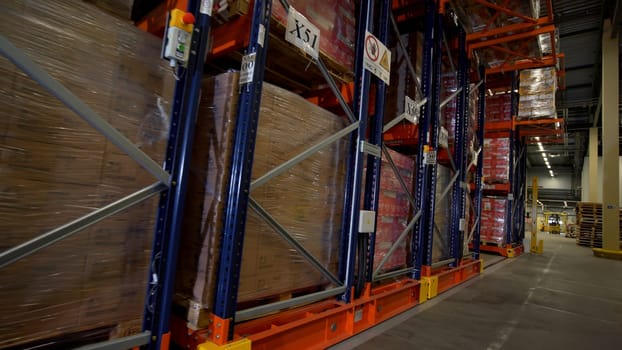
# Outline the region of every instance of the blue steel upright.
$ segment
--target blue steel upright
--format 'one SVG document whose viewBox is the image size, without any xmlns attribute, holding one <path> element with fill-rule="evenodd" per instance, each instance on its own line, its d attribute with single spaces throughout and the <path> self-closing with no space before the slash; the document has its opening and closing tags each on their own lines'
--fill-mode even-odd
<svg viewBox="0 0 622 350">
<path fill-rule="evenodd" d="M 413 237 L 411 249 L 414 259 L 413 263 L 414 271 L 412 276 L 415 280 L 421 278 L 422 265 L 426 262 L 429 255 L 427 251 L 428 244 L 429 208 L 429 194 L 432 190 L 429 177 L 430 167 L 423 162 L 424 151 L 428 146 L 428 132 L 432 127 L 432 119 L 437 116 L 438 98 L 434 99 L 435 89 L 438 85 L 436 81 L 434 60 L 436 51 L 439 46 L 437 42 L 441 37 L 437 31 L 437 21 L 438 13 L 434 0 L 425 0 L 425 28 L 423 50 L 421 84 L 423 97 L 428 101 L 421 107 L 418 129 L 418 142 L 415 197 L 415 210 L 421 210 L 422 214 L 420 218 L 413 228 Z"/>
<path fill-rule="evenodd" d="M 249 42 L 246 54 L 255 53 L 255 65 L 252 77 L 252 81 L 240 86 L 241 91 L 239 101 L 234 140 L 234 151 L 230 166 L 231 172 L 221 245 L 218 274 L 218 279 L 214 309 L 214 314 L 223 319 L 230 319 L 233 323 L 236 309 L 242 253 L 250 188 L 252 167 L 264 75 L 272 1 L 266 0 L 255 0 L 253 7 L 251 28 Z M 229 340 L 233 335 L 233 327 L 229 327 Z M 266 30 L 261 30 L 261 25 Z M 259 37 L 265 35 L 264 39 Z"/>
<path fill-rule="evenodd" d="M 196 21 L 192 38 L 191 51 L 187 68 L 181 68 L 180 77 L 176 84 L 171 119 L 171 125 L 164 165 L 164 169 L 171 174 L 171 187 L 160 195 L 149 275 L 149 284 L 145 304 L 143 330 L 151 331 L 152 337 L 148 349 L 161 349 L 163 336 L 169 332 L 170 311 L 173 298 L 176 267 L 186 191 L 190 155 L 194 137 L 194 127 L 199 106 L 205 53 L 206 51 L 211 17 L 199 12 L 199 1 L 191 0 L 188 3 L 188 11 L 194 14 Z"/>
<path fill-rule="evenodd" d="M 478 93 L 479 94 L 478 109 L 478 119 L 477 138 L 481 148 L 477 158 L 477 165 L 475 177 L 475 206 L 474 210 L 477 218 L 476 226 L 473 237 L 473 259 L 479 259 L 480 253 L 480 246 L 481 220 L 483 189 L 482 183 L 483 171 L 484 148 L 485 118 L 486 80 L 485 66 L 480 66 L 479 69 L 480 77 L 483 81 L 480 85 Z"/>
<path fill-rule="evenodd" d="M 467 169 L 467 146 L 468 110 L 469 112 L 468 100 L 470 92 L 469 85 L 469 79 L 470 63 L 467 56 L 466 39 L 466 33 L 460 25 L 458 29 L 459 53 L 458 82 L 458 87 L 462 89 L 458 96 L 456 112 L 454 152 L 454 162 L 459 172 L 458 177 L 452 188 L 452 202 L 450 236 L 450 251 L 451 257 L 455 260 L 449 265 L 455 267 L 459 265 L 462 254 L 461 242 L 467 225 L 464 221 L 466 202 L 466 194 L 464 185 L 466 181 Z"/>
<path fill-rule="evenodd" d="M 514 237 L 514 226 L 513 222 L 514 214 L 514 186 L 516 181 L 515 176 L 514 163 L 516 155 L 516 145 L 515 143 L 516 135 L 513 124 L 509 132 L 509 176 L 508 176 L 510 188 L 507 199 L 506 218 L 505 222 L 506 236 L 506 243 L 511 244 L 516 243 Z M 518 100 L 516 91 L 518 87 L 516 71 L 512 72 L 511 85 L 511 118 L 515 117 L 517 113 L 517 106 Z"/>
<path fill-rule="evenodd" d="M 358 240 L 368 238 L 358 234 L 358 225 L 362 184 L 363 156 L 361 141 L 366 140 L 367 132 L 367 122 L 369 102 L 368 98 L 370 89 L 371 73 L 365 70 L 363 62 L 365 51 L 365 31 L 373 32 L 373 21 L 374 5 L 372 0 L 363 0 L 360 5 L 359 19 L 357 27 L 357 43 L 355 51 L 355 85 L 353 110 L 359 121 L 359 128 L 356 136 L 351 137 L 346 184 L 346 190 L 344 204 L 341 246 L 340 263 L 340 277 L 344 282 L 346 290 L 341 299 L 346 302 L 350 302 L 352 298 L 351 291 L 355 281 L 356 265 L 358 256 L 357 251 L 363 248 L 362 243 Z M 367 276 L 364 271 L 359 271 L 359 281 Z M 367 252 L 360 251 L 359 254 L 367 254 Z"/>
<path fill-rule="evenodd" d="M 377 219 L 380 186 L 381 164 L 381 158 L 368 154 L 364 198 L 364 209 L 375 211 Z M 376 90 L 375 113 L 373 117 L 373 123 L 370 127 L 370 138 L 368 142 L 382 148 L 382 133 L 383 129 L 386 91 L 386 84 L 380 79 L 376 78 Z M 386 45 L 388 41 L 389 33 L 389 11 L 391 11 L 391 0 L 383 0 L 381 4 L 381 10 L 377 35 L 378 39 Z M 367 252 L 359 252 L 367 254 L 366 276 L 365 281 L 370 283 L 372 280 L 376 233 L 376 226 L 374 232 L 370 234 L 367 246 Z"/>
</svg>

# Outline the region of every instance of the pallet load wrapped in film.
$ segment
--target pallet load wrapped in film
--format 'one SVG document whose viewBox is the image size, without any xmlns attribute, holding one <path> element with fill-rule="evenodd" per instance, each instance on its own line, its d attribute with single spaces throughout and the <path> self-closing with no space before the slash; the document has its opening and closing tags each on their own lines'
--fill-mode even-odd
<svg viewBox="0 0 622 350">
<path fill-rule="evenodd" d="M 0 93 L 1 114 L 0 121 L 0 212 L 1 252 L 78 218 L 155 182 L 154 178 L 10 62 L 2 57 Z M 139 331 L 143 312 L 157 198 L 148 201 L 111 217 L 0 270 L 0 348 L 11 346 L 23 349 L 26 343 L 57 337 L 68 339 L 70 334 L 98 328 L 114 328 L 121 323 Z M 158 162 L 162 162 L 168 131 L 167 103 L 172 95 L 173 79 L 166 64 L 159 59 L 160 40 L 81 1 L 31 1 L 5 0 L 0 3 L 0 33 Z"/>
<path fill-rule="evenodd" d="M 510 149 L 510 139 L 506 137 L 507 138 L 488 138 L 484 139 L 483 173 L 484 181 L 487 183 L 509 183 Z"/>
<path fill-rule="evenodd" d="M 529 69 L 520 71 L 518 114 L 517 119 L 522 120 L 528 119 L 549 118 L 556 118 L 555 96 L 557 87 L 556 67 L 548 67 L 546 68 Z"/>
<path fill-rule="evenodd" d="M 452 7 L 456 12 L 468 33 L 477 33 L 486 30 L 493 30 L 504 26 L 508 23 L 518 23 L 523 22 L 525 17 L 537 19 L 540 17 L 540 0 L 507 0 L 503 1 L 487 2 L 475 0 L 451 0 Z M 543 41 L 535 40 L 519 40 L 498 44 L 500 48 L 481 48 L 476 50 L 477 54 L 482 62 L 486 63 L 491 68 L 498 67 L 515 58 L 512 54 L 504 51 L 509 50 L 533 57 L 540 57 L 550 49 L 542 45 Z M 511 11 L 498 11 L 499 8 L 510 10 Z"/>
<path fill-rule="evenodd" d="M 226 73 L 205 80 L 193 149 L 183 231 L 176 284 L 176 304 L 186 309 L 185 319 L 194 327 L 205 327 L 208 323 L 208 314 L 213 304 L 228 189 L 238 102 L 239 73 Z M 280 175 L 251 191 L 251 196 L 328 269 L 336 274 L 341 226 L 347 148 L 344 139 L 327 147 Z M 285 298 L 320 289 L 330 284 L 281 238 L 254 211 L 248 209 L 238 295 L 238 305 L 250 305 Z M 256 179 L 304 150 L 313 144 L 345 127 L 345 120 L 314 105 L 297 95 L 264 82 L 251 178 Z"/>
<path fill-rule="evenodd" d="M 500 246 L 505 242 L 505 233 L 506 211 L 508 203 L 507 199 L 494 197 L 485 197 L 482 198 L 480 239 L 482 243 L 487 243 Z"/>
<path fill-rule="evenodd" d="M 401 185 L 388 160 L 383 155 L 381 168 L 379 197 L 374 255 L 374 270 L 378 267 L 379 263 L 386 255 L 401 234 L 406 228 L 410 219 L 412 211 L 408 195 Z M 388 150 L 392 160 L 398 169 L 403 180 L 411 193 L 412 191 L 414 178 L 415 164 L 414 159 L 392 150 Z M 382 271 L 390 271 L 407 266 L 408 239 L 404 239 L 382 267 Z"/>
</svg>

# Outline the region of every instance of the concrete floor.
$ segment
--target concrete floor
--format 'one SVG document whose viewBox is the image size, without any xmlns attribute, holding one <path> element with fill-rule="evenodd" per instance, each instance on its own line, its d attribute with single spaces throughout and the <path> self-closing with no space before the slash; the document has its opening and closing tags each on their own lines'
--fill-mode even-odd
<svg viewBox="0 0 622 350">
<path fill-rule="evenodd" d="M 538 236 L 544 239 L 544 254 L 540 256 L 528 254 L 498 263 L 486 270 L 484 274 L 372 329 L 332 348 L 333 350 L 350 349 L 364 350 L 379 349 L 481 349 L 490 350 L 513 349 L 622 349 L 622 262 L 593 257 L 590 249 L 577 246 L 574 239 L 542 234 Z"/>
</svg>

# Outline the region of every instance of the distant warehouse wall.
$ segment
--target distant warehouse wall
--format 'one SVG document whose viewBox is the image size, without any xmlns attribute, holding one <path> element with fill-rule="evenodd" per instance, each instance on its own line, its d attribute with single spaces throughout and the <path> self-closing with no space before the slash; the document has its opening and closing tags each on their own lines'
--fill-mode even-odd
<svg viewBox="0 0 622 350">
<path fill-rule="evenodd" d="M 602 157 L 598 158 L 597 172 L 598 174 L 598 182 L 596 198 L 590 198 L 589 193 L 589 166 L 588 168 L 589 161 L 588 157 L 584 157 L 584 165 L 582 171 L 582 179 L 581 184 L 582 188 L 581 193 L 581 200 L 588 202 L 602 202 L 602 186 L 599 184 L 603 182 L 602 170 L 603 169 L 602 162 Z M 622 173 L 622 156 L 619 159 L 619 169 L 621 175 Z M 619 205 L 622 205 L 622 190 L 619 194 Z M 622 177 L 619 177 L 619 188 L 622 188 Z"/>
</svg>

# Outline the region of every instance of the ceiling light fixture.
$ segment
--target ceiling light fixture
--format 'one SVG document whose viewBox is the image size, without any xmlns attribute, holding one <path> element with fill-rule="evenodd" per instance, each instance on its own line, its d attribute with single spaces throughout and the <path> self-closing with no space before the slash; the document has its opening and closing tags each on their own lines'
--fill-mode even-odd
<svg viewBox="0 0 622 350">
<path fill-rule="evenodd" d="M 535 139 L 536 141 L 540 141 L 540 137 L 536 136 Z"/>
</svg>

